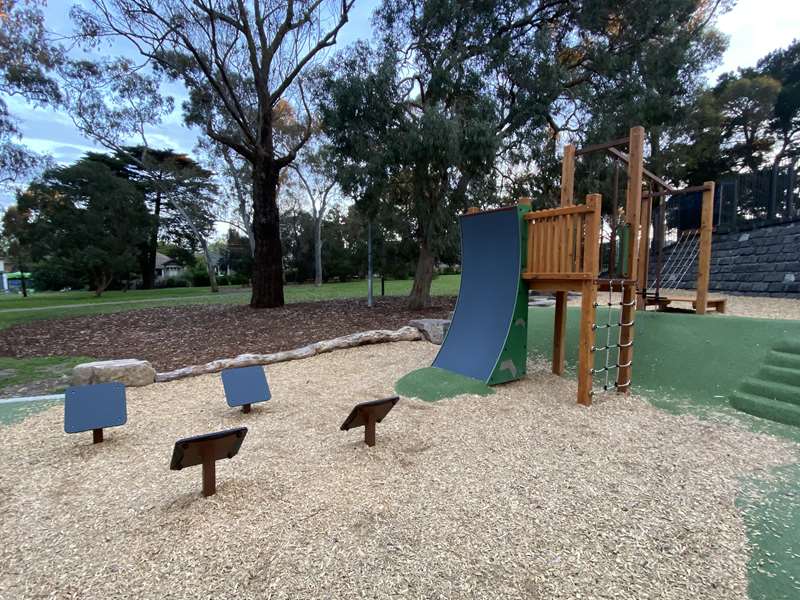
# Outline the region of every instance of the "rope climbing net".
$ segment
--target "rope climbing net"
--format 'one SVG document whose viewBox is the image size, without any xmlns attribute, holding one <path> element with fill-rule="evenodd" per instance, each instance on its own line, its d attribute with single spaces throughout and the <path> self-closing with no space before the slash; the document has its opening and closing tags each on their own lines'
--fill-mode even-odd
<svg viewBox="0 0 800 600">
<path fill-rule="evenodd" d="M 598 368 L 591 368 L 592 376 L 602 375 L 603 384 L 601 390 L 606 391 L 612 388 L 625 389 L 629 387 L 631 383 L 630 379 L 624 382 L 619 382 L 619 369 L 631 366 L 631 359 L 622 365 L 620 361 L 621 349 L 633 346 L 632 335 L 629 342 L 623 343 L 622 339 L 624 329 L 634 326 L 634 318 L 629 322 L 623 322 L 624 307 L 631 307 L 635 305 L 635 296 L 626 304 L 623 293 L 625 281 L 610 279 L 608 283 L 608 293 L 607 302 L 601 303 L 597 301 L 593 304 L 596 316 L 603 311 L 597 310 L 605 306 L 606 322 L 602 323 L 595 322 L 592 326 L 595 336 L 595 343 L 591 348 L 592 353 L 603 353 L 603 366 Z M 605 345 L 597 346 L 597 338 L 602 336 L 601 330 L 605 330 Z M 620 301 L 614 301 L 615 283 L 620 294 Z M 612 371 L 616 371 L 617 375 L 612 382 L 610 376 Z M 611 333 L 613 329 L 617 329 L 615 333 Z M 615 306 L 620 309 L 615 312 Z"/>
<path fill-rule="evenodd" d="M 647 292 L 653 292 L 657 294 L 660 288 L 679 288 L 692 267 L 697 263 L 700 247 L 700 239 L 698 230 L 683 230 L 679 235 L 665 263 L 661 268 L 655 279 L 648 285 Z"/>
</svg>

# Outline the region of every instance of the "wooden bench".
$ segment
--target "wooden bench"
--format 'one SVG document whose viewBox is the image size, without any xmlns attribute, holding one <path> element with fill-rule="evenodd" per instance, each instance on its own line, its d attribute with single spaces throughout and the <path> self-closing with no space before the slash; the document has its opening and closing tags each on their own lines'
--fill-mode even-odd
<svg viewBox="0 0 800 600">
<path fill-rule="evenodd" d="M 658 310 L 667 310 L 671 308 L 669 304 L 678 303 L 691 303 L 691 310 L 696 310 L 696 297 L 662 296 L 657 298 L 651 297 L 647 298 L 646 306 L 658 306 Z M 708 310 L 715 310 L 717 313 L 724 314 L 726 309 L 726 299 L 720 298 L 708 298 L 706 304 Z M 680 308 L 676 310 L 690 310 Z"/>
</svg>

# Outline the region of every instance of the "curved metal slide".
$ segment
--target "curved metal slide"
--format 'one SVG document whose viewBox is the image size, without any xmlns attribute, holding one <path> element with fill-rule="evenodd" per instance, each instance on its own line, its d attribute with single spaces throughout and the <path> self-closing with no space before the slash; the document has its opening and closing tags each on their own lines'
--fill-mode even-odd
<svg viewBox="0 0 800 600">
<path fill-rule="evenodd" d="M 460 217 L 462 248 L 462 270 L 459 294 L 451 325 L 433 366 L 492 384 L 501 383 L 520 378 L 525 375 L 527 355 L 527 288 L 521 280 L 526 242 L 526 229 L 522 218 L 529 206 L 514 206 L 491 211 L 467 214 Z"/>
</svg>

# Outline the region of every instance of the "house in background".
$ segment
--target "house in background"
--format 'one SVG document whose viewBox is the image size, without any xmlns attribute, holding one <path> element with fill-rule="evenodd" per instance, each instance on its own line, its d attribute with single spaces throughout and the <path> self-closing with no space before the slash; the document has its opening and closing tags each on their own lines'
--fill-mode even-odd
<svg viewBox="0 0 800 600">
<path fill-rule="evenodd" d="M 174 259 L 166 255 L 160 253 L 156 253 L 155 275 L 156 280 L 160 280 L 182 276 L 186 271 L 186 267 L 180 264 Z"/>
<path fill-rule="evenodd" d="M 210 258 L 213 269 L 216 276 L 229 276 L 233 273 L 227 261 L 223 260 L 223 255 L 217 251 L 211 250 L 209 253 Z M 205 259 L 204 254 L 198 253 L 197 255 L 199 259 Z"/>
</svg>

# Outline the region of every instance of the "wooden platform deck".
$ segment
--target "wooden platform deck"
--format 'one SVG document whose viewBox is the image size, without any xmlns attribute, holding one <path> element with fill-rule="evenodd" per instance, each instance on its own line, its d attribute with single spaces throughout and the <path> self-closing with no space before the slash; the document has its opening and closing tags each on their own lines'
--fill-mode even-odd
<svg viewBox="0 0 800 600">
<path fill-rule="evenodd" d="M 680 296 L 661 296 L 657 297 L 646 297 L 646 307 L 653 306 L 657 306 L 657 310 L 675 310 L 696 311 L 696 297 Z M 707 310 L 714 310 L 721 314 L 725 314 L 726 304 L 726 299 L 722 298 L 709 298 L 707 301 Z M 691 304 L 691 308 L 671 305 L 676 304 L 685 304 Z"/>
</svg>

